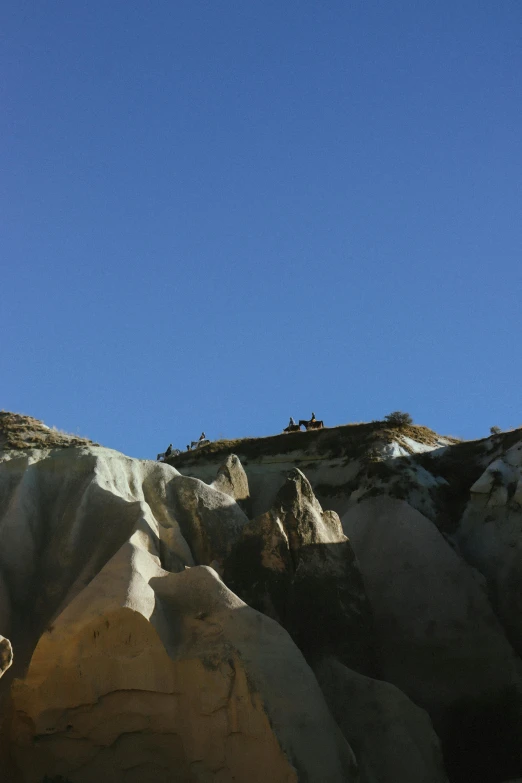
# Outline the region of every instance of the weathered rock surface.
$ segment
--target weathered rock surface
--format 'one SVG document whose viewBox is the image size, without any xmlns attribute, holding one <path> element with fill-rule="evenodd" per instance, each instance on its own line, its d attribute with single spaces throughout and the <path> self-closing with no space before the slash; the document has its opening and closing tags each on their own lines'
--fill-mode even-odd
<svg viewBox="0 0 522 783">
<path fill-rule="evenodd" d="M 364 481 L 369 453 L 374 452 L 381 459 L 400 459 L 416 454 L 420 455 L 451 444 L 455 439 L 441 437 L 426 427 L 409 426 L 397 429 L 391 428 L 384 422 L 371 422 L 261 438 L 217 442 L 203 448 L 181 454 L 168 460 L 183 474 L 199 478 L 208 483 L 213 482 L 220 467 L 229 454 L 237 454 L 248 477 L 253 515 L 258 516 L 270 509 L 289 471 L 297 467 L 307 476 L 319 501 L 326 507 L 342 515 L 348 507 L 352 492 L 359 490 Z M 376 488 L 370 483 L 368 489 Z"/>
<path fill-rule="evenodd" d="M 249 517 L 251 513 L 251 500 L 247 475 L 238 457 L 234 454 L 230 454 L 219 468 L 216 479 L 211 484 L 212 488 L 228 495 L 233 498 Z"/>
<path fill-rule="evenodd" d="M 379 497 L 359 503 L 344 515 L 342 522 L 359 561 L 369 599 L 373 609 L 382 678 L 396 685 L 416 703 L 427 710 L 444 741 L 451 742 L 449 736 L 458 728 L 463 738 L 460 753 L 482 758 L 483 764 L 498 765 L 505 738 L 500 745 L 494 737 L 477 752 L 470 725 L 476 718 L 474 707 L 481 713 L 483 723 L 500 721 L 508 703 L 512 719 L 518 724 L 521 714 L 521 663 L 515 654 L 489 602 L 483 578 L 461 559 L 429 521 L 403 501 Z"/>
<path fill-rule="evenodd" d="M 163 571 L 154 556 L 142 548 L 142 535 L 137 535 L 117 553 L 92 582 L 55 620 L 52 630 L 43 635 L 35 651 L 27 676 L 13 685 L 15 759 L 28 783 L 40 781 L 43 774 L 62 774 L 75 783 L 92 783 L 101 779 L 113 781 L 197 781 L 295 781 L 301 779 L 340 781 L 356 779 L 350 747 L 344 742 L 326 708 L 319 688 L 294 644 L 277 624 L 246 606 L 227 589 L 211 569 L 196 567 L 177 574 Z M 291 728 L 298 721 L 300 732 Z"/>
<path fill-rule="evenodd" d="M 195 480 L 181 476 L 168 465 L 130 459 L 104 448 L 87 448 L 5 454 L 0 466 L 0 559 L 14 612 L 26 617 L 23 632 L 15 624 L 12 637 L 19 676 L 4 695 L 4 730 L 10 737 L 9 759 L 2 760 L 11 780 L 39 783 L 44 775 L 62 775 L 74 783 L 172 781 L 238 781 L 357 780 L 352 752 L 330 715 L 317 682 L 294 643 L 280 625 L 245 605 L 223 584 L 213 570 L 195 564 L 225 557 L 248 520 L 232 498 Z"/>
<path fill-rule="evenodd" d="M 522 441 L 519 441 L 488 465 L 485 471 L 471 487 L 469 500 L 457 533 L 457 541 L 466 559 L 477 567 L 487 579 L 493 602 L 511 640 L 518 652 L 522 655 Z"/>
<path fill-rule="evenodd" d="M 174 512 L 184 536 L 198 564 L 213 565 L 219 568 L 241 534 L 242 528 L 248 523 L 248 519 L 237 503 L 229 495 L 210 487 L 199 480 L 181 476 L 177 476 L 171 479 L 170 486 L 173 494 Z"/>
<path fill-rule="evenodd" d="M 439 741 L 427 713 L 418 707 L 397 688 L 388 683 L 369 678 L 350 670 L 333 658 L 323 659 L 315 669 L 317 677 L 332 713 L 356 755 L 362 783 L 447 783 Z"/>
<path fill-rule="evenodd" d="M 73 783 L 236 782 L 446 783 L 437 743 L 426 709 L 440 738 L 450 783 L 499 783 L 522 776 L 521 663 L 511 644 L 521 651 L 520 516 L 521 432 L 502 433 L 478 442 L 453 443 L 420 426 L 391 431 L 378 422 L 234 443 L 224 449 L 214 443 L 175 459 L 187 476 L 167 464 L 133 459 L 50 429 L 35 420 L 3 412 L 0 422 L 0 550 L 0 724 L 0 777 L 11 783 L 40 783 L 45 775 L 62 776 Z M 350 744 L 359 760 L 360 779 Z"/>
<path fill-rule="evenodd" d="M 55 612 L 94 577 L 140 524 L 149 531 L 152 544 L 172 571 L 194 564 L 192 553 L 173 516 L 174 492 L 171 482 L 178 474 L 170 467 L 146 461 L 133 460 L 111 450 L 93 447 L 26 452 L 21 455 L 10 453 L 0 464 L 0 568 L 7 584 L 12 605 L 30 616 L 27 620 L 37 633 L 44 629 Z"/>
<path fill-rule="evenodd" d="M 287 629 L 305 655 L 312 660 L 327 653 L 335 653 L 345 662 L 363 671 L 374 671 L 374 641 L 371 609 L 367 599 L 361 575 L 350 543 L 343 533 L 339 518 L 335 512 L 324 511 L 314 496 L 309 482 L 298 469 L 290 473 L 276 498 L 273 508 L 244 527 L 240 538 L 225 563 L 224 581 L 248 603 L 277 620 Z"/>
</svg>

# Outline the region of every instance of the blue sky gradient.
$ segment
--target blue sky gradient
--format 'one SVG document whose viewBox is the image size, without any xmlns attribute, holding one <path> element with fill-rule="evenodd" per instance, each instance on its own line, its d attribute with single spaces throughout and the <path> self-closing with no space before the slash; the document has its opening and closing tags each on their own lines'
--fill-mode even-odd
<svg viewBox="0 0 522 783">
<path fill-rule="evenodd" d="M 152 457 L 170 442 L 181 448 L 204 429 L 210 438 L 264 435 L 280 431 L 290 416 L 305 417 L 313 410 L 327 425 L 375 419 L 397 408 L 440 432 L 470 438 L 486 436 L 490 426 L 522 426 L 520 340 L 521 336 L 522 8 L 520 1 L 336 0 L 236 0 L 179 2 L 20 0 L 1 9 L 0 221 L 2 262 L 0 407 L 25 413 L 138 457 Z"/>
</svg>

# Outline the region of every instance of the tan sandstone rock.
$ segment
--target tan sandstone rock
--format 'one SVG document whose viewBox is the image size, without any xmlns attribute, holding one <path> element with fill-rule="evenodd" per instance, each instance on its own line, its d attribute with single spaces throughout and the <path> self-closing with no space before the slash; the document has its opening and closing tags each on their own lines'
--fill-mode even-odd
<svg viewBox="0 0 522 783">
<path fill-rule="evenodd" d="M 231 497 L 190 478 L 182 477 L 171 466 L 130 459 L 107 449 L 84 447 L 75 449 L 26 451 L 23 457 L 11 453 L 0 458 L 0 558 L 8 593 L 24 619 L 24 634 L 16 623 L 13 640 L 21 673 L 31 657 L 28 671 L 11 686 L 11 712 L 5 715 L 0 752 L 5 752 L 6 731 L 10 736 L 11 781 L 39 783 L 45 775 L 61 775 L 75 783 L 237 782 L 356 781 L 357 775 L 351 750 L 332 719 L 315 678 L 292 640 L 280 626 L 247 606 L 225 587 L 213 570 L 194 566 L 200 559 L 225 557 L 248 520 Z"/>
<path fill-rule="evenodd" d="M 164 567 L 172 572 L 197 563 L 208 564 L 214 560 L 221 561 L 230 548 L 247 518 L 232 498 L 196 480 L 180 476 L 174 468 L 160 463 L 132 459 L 112 450 L 96 447 L 85 448 L 27 451 L 21 455 L 5 455 L 0 461 L 0 568 L 7 586 L 4 590 L 0 580 L 0 608 L 10 598 L 19 607 L 24 606 L 28 623 L 38 635 L 46 627 L 53 615 L 87 584 L 139 525 L 147 532 L 149 549 L 159 556 Z M 4 623 L 0 631 L 9 632 Z"/>
<path fill-rule="evenodd" d="M 63 775 L 74 783 L 135 783 L 169 783 L 173 781 L 263 782 L 267 780 L 295 783 L 299 778 L 336 782 L 356 780 L 355 766 L 348 744 L 342 739 L 325 706 L 319 687 L 294 644 L 279 626 L 243 604 L 221 582 L 211 569 L 195 567 L 178 574 L 163 572 L 154 556 L 141 548 L 139 537 L 125 545 L 55 621 L 53 629 L 44 635 L 37 646 L 27 676 L 12 687 L 15 717 L 11 731 L 16 761 L 26 783 L 37 783 L 45 775 Z"/>
</svg>

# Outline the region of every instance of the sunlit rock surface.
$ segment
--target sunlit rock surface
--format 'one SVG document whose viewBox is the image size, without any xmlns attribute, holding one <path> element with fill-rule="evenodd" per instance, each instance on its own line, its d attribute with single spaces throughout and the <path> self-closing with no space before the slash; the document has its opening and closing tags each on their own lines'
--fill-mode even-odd
<svg viewBox="0 0 522 783">
<path fill-rule="evenodd" d="M 7 783 L 41 783 L 59 776 L 72 783 L 256 782 L 358 783 L 500 783 L 522 777 L 520 542 L 521 433 L 516 431 L 469 443 L 458 443 L 418 426 L 394 430 L 379 422 L 262 439 L 211 444 L 163 463 L 135 459 L 46 427 L 32 418 L 0 412 L 0 769 Z"/>
</svg>

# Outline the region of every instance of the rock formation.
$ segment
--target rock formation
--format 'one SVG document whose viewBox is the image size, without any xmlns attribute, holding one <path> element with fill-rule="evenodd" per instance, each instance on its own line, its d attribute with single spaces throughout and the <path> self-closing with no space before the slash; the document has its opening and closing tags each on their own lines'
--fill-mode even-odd
<svg viewBox="0 0 522 783">
<path fill-rule="evenodd" d="M 343 515 L 343 526 L 358 557 L 369 600 L 374 612 L 377 646 L 382 677 L 397 686 L 417 704 L 428 711 L 445 746 L 449 748 L 454 740 L 455 723 L 460 725 L 459 753 L 478 760 L 481 756 L 473 728 L 478 719 L 473 705 L 481 705 L 482 721 L 496 723 L 503 719 L 507 703 L 513 711 L 513 719 L 522 729 L 522 663 L 509 643 L 489 601 L 484 578 L 461 559 L 432 523 L 403 500 L 381 496 L 362 501 Z M 477 766 L 483 768 L 486 763 L 499 764 L 506 745 L 506 737 L 498 739 L 491 734 L 484 750 L 491 760 L 483 759 Z"/>
<path fill-rule="evenodd" d="M 135 459 L 47 428 L 32 418 L 0 412 L 0 659 L 0 768 L 7 783 L 39 783 L 61 779 L 73 783 L 259 783 L 270 780 L 276 783 L 501 783 L 522 776 L 522 632 L 520 586 L 522 432 L 497 434 L 481 442 L 458 443 L 416 426 L 394 429 L 378 423 L 210 446 L 162 463 Z"/>
<path fill-rule="evenodd" d="M 216 479 L 212 482 L 211 486 L 233 498 L 247 515 L 251 516 L 251 501 L 248 480 L 246 473 L 238 457 L 234 454 L 230 454 L 218 470 Z"/>
<path fill-rule="evenodd" d="M 343 526 L 357 555 L 370 603 L 374 613 L 380 668 L 383 678 L 399 687 L 440 722 L 455 703 L 464 700 L 481 698 L 490 691 L 499 694 L 519 686 L 522 664 L 508 642 L 488 599 L 484 579 L 458 556 L 432 523 L 403 500 L 381 496 L 362 501 L 343 515 Z"/>
<path fill-rule="evenodd" d="M 317 677 L 333 714 L 344 735 L 353 748 L 358 760 L 361 779 L 368 783 L 447 783 L 439 742 L 427 713 L 418 707 L 397 688 L 388 683 L 366 677 L 347 668 L 334 658 L 324 658 L 316 669 Z"/>
<path fill-rule="evenodd" d="M 492 594 L 493 602 L 510 638 L 518 653 L 522 656 L 522 442 L 517 442 L 492 461 L 470 489 L 469 499 L 457 532 L 457 539 L 461 549 L 467 560 L 475 565 L 486 577 Z"/>
<path fill-rule="evenodd" d="M 354 780 L 352 755 L 328 712 L 320 690 L 297 648 L 277 624 L 246 606 L 226 588 L 212 569 L 196 566 L 179 573 L 165 572 L 145 546 L 141 531 L 119 550 L 85 589 L 65 609 L 39 641 L 25 677 L 12 687 L 14 758 L 26 781 L 39 781 L 44 774 L 63 774 L 73 781 L 120 780 L 162 781 L 227 780 L 279 780 L 290 783 L 299 779 Z"/>
<path fill-rule="evenodd" d="M 11 666 L 13 661 L 13 653 L 11 644 L 9 640 L 2 636 L 0 636 L 0 679 Z"/>
<path fill-rule="evenodd" d="M 373 626 L 372 614 L 356 559 L 349 541 L 343 533 L 339 518 L 335 512 L 323 512 L 305 476 L 296 468 L 288 476 L 271 509 L 244 527 L 240 538 L 225 563 L 224 580 L 239 595 L 252 606 L 274 618 L 284 626 L 310 661 L 328 654 L 336 654 L 344 663 L 375 674 Z"/>
</svg>

